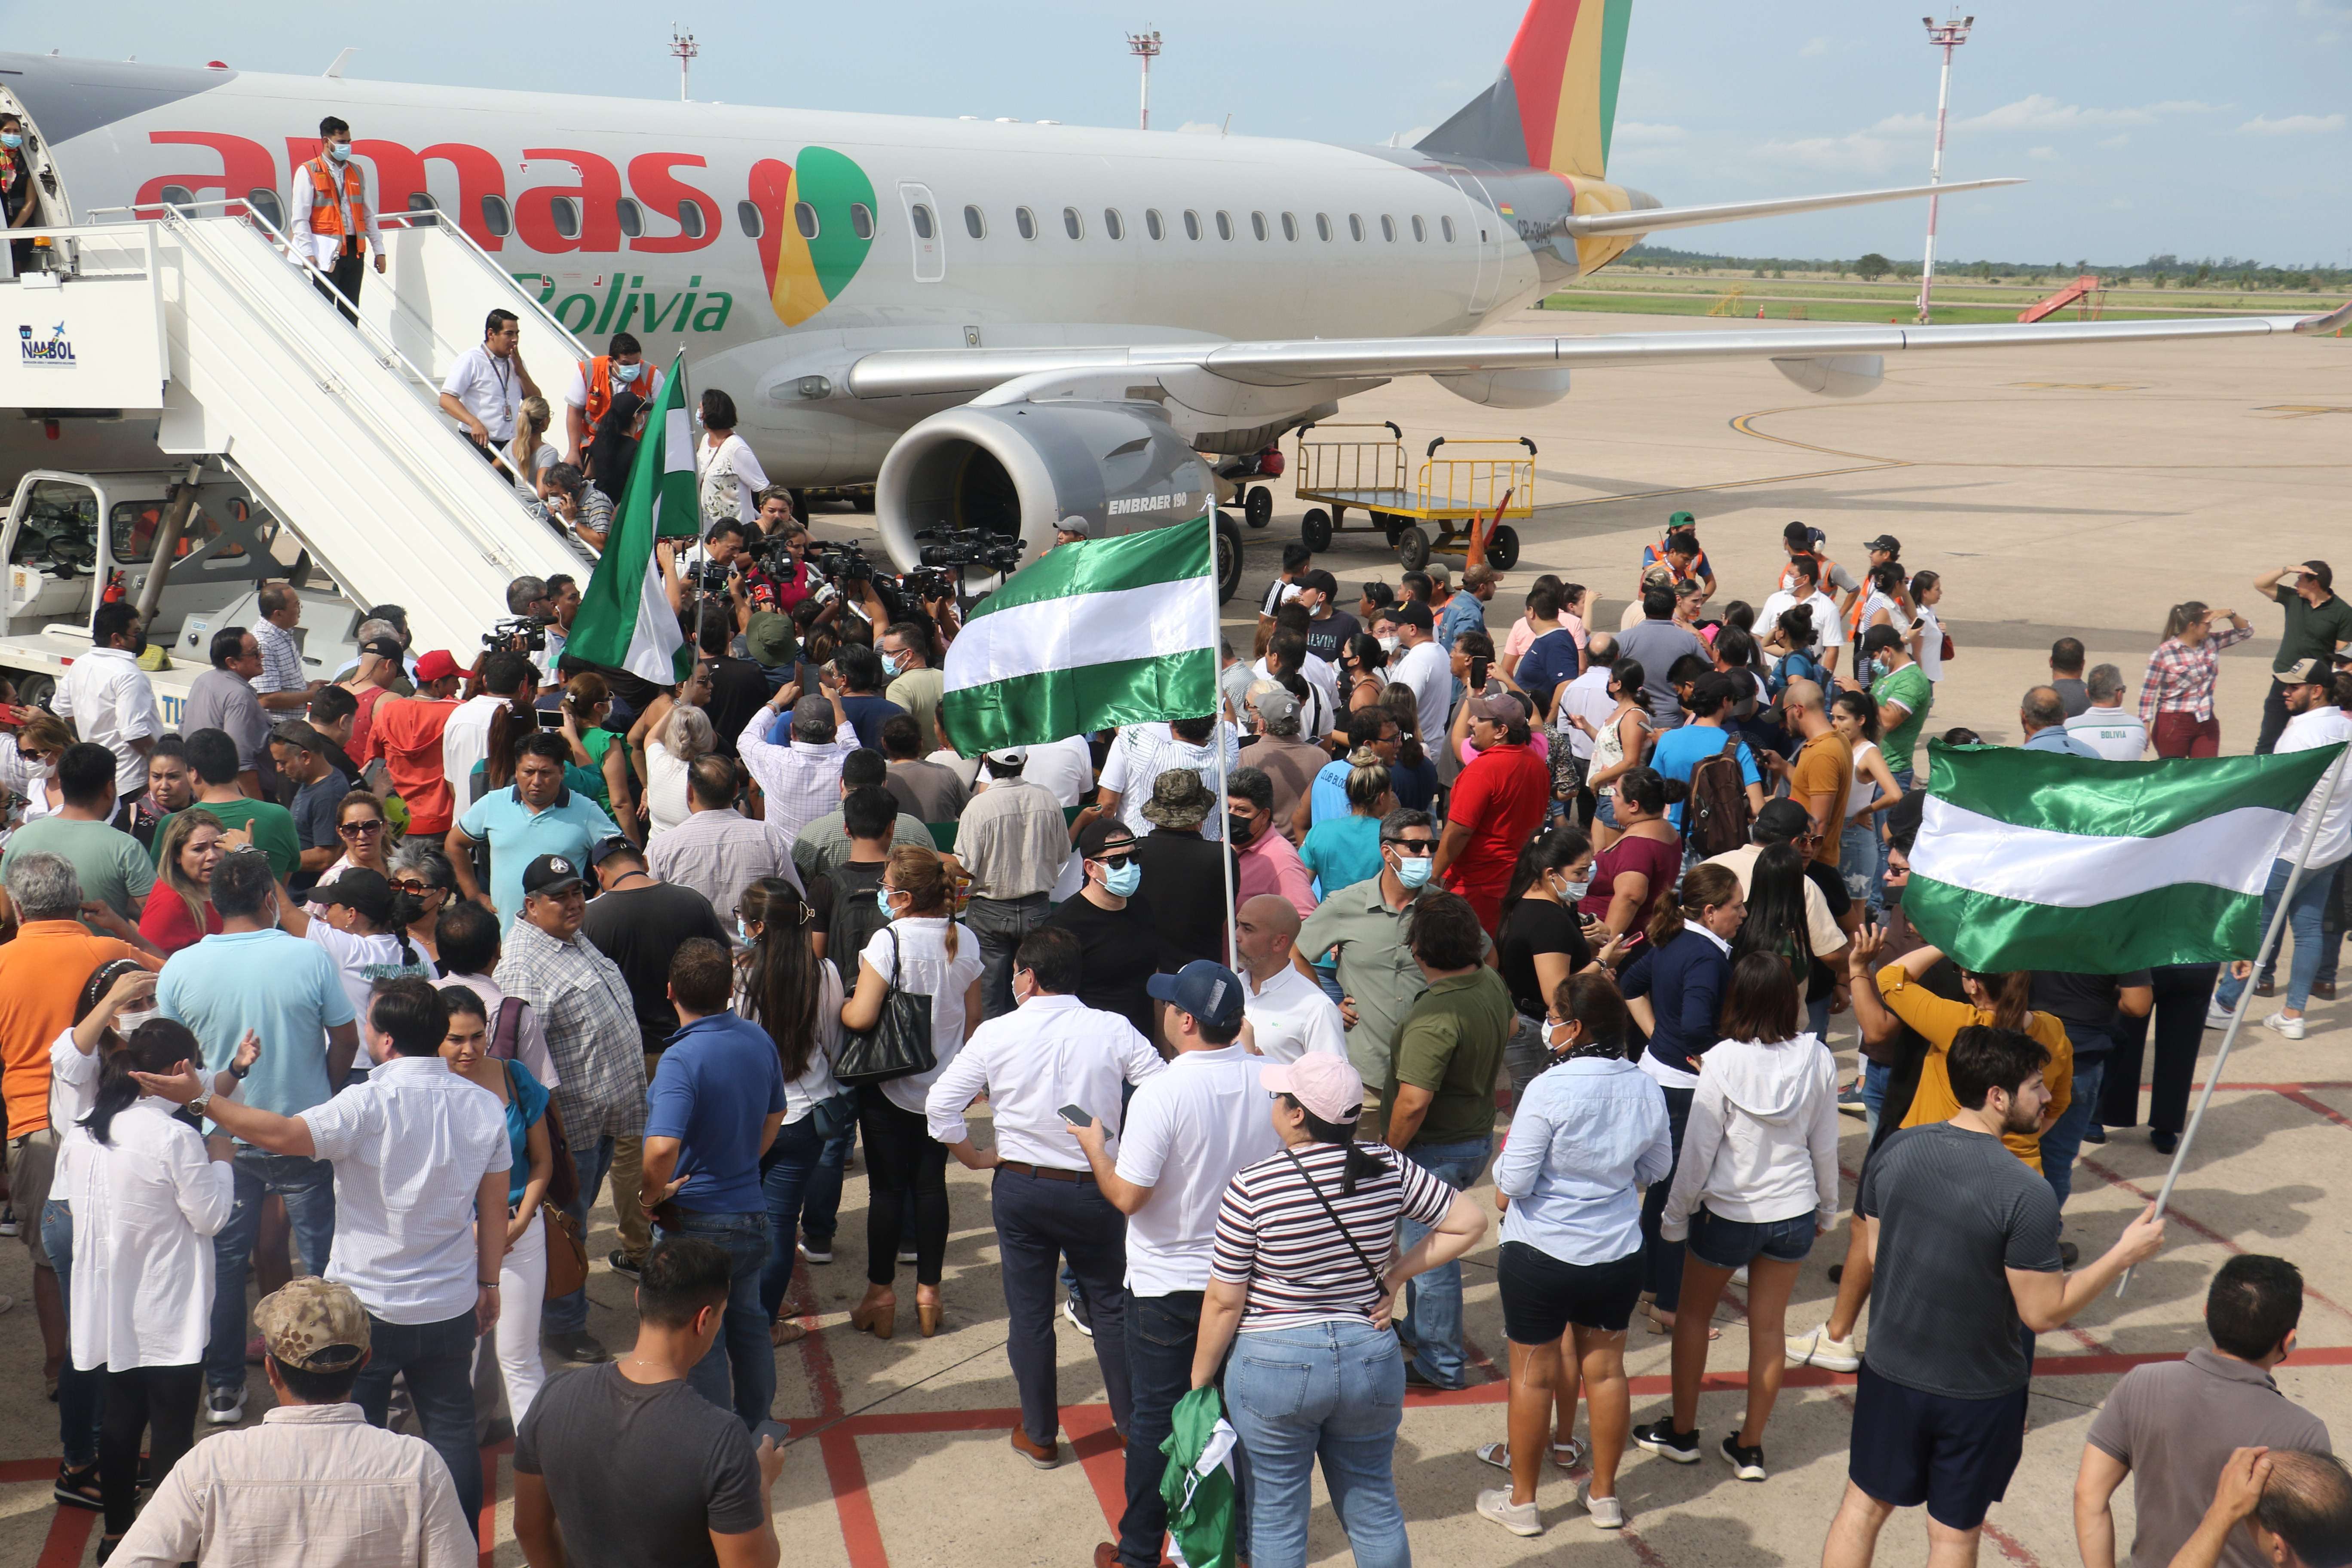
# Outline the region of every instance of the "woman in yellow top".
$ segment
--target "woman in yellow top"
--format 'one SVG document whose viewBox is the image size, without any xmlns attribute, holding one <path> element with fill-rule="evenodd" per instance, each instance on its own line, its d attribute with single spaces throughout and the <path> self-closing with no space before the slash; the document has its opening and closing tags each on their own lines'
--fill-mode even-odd
<svg viewBox="0 0 2352 1568">
<path fill-rule="evenodd" d="M 2055 1016 L 2031 1010 L 2032 973 L 1985 973 L 1960 972 L 1967 1002 L 1953 1001 L 1934 994 L 1917 982 L 1944 956 L 1938 949 L 1926 945 L 1877 971 L 1875 987 L 1855 986 L 1853 995 L 1857 1021 L 1866 1033 L 1875 1033 L 1888 1012 L 1929 1042 L 1929 1053 L 1921 1067 L 1917 1087 L 1901 1125 L 1906 1128 L 1948 1120 L 1960 1110 L 1950 1086 L 1946 1058 L 1954 1037 L 1961 1028 L 1979 1024 L 2024 1033 L 2051 1053 L 2042 1077 L 2052 1097 L 2034 1132 L 2003 1134 L 2006 1146 L 2035 1172 L 2042 1170 L 2039 1138 L 2063 1115 L 2072 1099 L 2072 1053 L 2063 1026 Z"/>
</svg>

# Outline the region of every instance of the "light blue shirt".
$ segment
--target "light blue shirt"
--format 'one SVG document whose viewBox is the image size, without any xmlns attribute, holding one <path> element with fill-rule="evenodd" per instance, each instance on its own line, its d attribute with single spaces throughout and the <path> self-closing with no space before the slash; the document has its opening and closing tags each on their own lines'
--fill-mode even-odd
<svg viewBox="0 0 2352 1568">
<path fill-rule="evenodd" d="M 489 844 L 493 901 L 499 913 L 503 931 L 510 927 L 523 908 L 522 873 L 531 861 L 541 855 L 561 855 L 585 871 L 588 851 L 596 842 L 620 834 L 609 815 L 584 795 L 566 787 L 560 789 L 554 803 L 535 812 L 523 802 L 518 787 L 511 786 L 485 795 L 467 809 L 457 825 L 468 838 Z"/>
<path fill-rule="evenodd" d="M 1534 1079 L 1520 1101 L 1493 1173 L 1497 1191 L 1511 1200 L 1502 1226 L 1502 1240 L 1522 1242 L 1565 1264 L 1586 1267 L 1616 1261 L 1640 1249 L 1641 1187 L 1667 1179 L 1674 1163 L 1666 1108 L 1661 1086 L 1633 1063 L 1621 1059 L 1578 1058 L 1549 1068 Z"/>
<path fill-rule="evenodd" d="M 1310 825 L 1318 825 L 1327 820 L 1348 816 L 1351 810 L 1345 789 L 1352 766 L 1344 757 L 1325 764 L 1317 773 L 1310 784 Z"/>
<path fill-rule="evenodd" d="M 2069 754 L 2101 760 L 2100 753 L 2061 726 L 2053 726 L 2038 731 L 2022 743 L 2021 750 Z"/>
<path fill-rule="evenodd" d="M 1439 645 L 1450 653 L 1458 636 L 1465 631 L 1486 629 L 1484 601 L 1465 588 L 1457 588 L 1439 617 L 1433 633 Z"/>
<path fill-rule="evenodd" d="M 356 1020 L 336 962 L 321 946 L 274 929 L 261 931 L 213 934 L 171 957 L 157 981 L 157 1007 L 162 1016 L 184 1024 L 198 1037 L 207 1075 L 227 1068 L 246 1031 L 257 1034 L 262 1054 L 236 1095 L 240 1102 L 289 1117 L 329 1100 L 334 1092 L 329 1082 L 326 1030 Z"/>
</svg>

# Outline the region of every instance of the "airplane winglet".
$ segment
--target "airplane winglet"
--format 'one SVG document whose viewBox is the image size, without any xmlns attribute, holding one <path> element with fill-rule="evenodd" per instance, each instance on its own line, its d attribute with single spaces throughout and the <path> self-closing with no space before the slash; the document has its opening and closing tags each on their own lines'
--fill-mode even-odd
<svg viewBox="0 0 2352 1568">
<path fill-rule="evenodd" d="M 2352 300 L 2328 313 L 2305 318 L 2297 322 L 2293 330 L 2296 333 L 2305 335 L 2324 335 L 2338 332 L 2352 325 Z"/>
<path fill-rule="evenodd" d="M 343 48 L 322 74 L 326 79 L 341 79 L 348 64 L 358 51 L 358 46 L 351 46 Z"/>
</svg>

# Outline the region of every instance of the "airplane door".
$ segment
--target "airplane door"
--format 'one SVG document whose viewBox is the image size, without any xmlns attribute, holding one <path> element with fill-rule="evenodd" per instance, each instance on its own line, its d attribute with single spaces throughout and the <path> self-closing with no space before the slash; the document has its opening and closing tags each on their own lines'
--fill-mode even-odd
<svg viewBox="0 0 2352 1568">
<path fill-rule="evenodd" d="M 913 277 L 918 282 L 938 282 L 943 280 L 945 266 L 944 235 L 940 226 L 938 206 L 927 185 L 902 181 L 898 187 L 906 214 L 912 247 Z"/>
<path fill-rule="evenodd" d="M 1492 307 L 1500 283 L 1503 221 L 1479 179 L 1467 171 L 1451 171 L 1452 177 L 1467 199 L 1465 220 L 1474 230 L 1468 237 L 1477 246 L 1476 270 L 1467 308 L 1472 314 L 1480 314 Z"/>
</svg>

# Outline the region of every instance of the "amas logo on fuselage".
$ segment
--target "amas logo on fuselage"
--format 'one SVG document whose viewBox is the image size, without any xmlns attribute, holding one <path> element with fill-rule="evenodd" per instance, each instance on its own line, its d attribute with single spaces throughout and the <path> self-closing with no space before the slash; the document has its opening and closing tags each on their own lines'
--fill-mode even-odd
<svg viewBox="0 0 2352 1568">
<path fill-rule="evenodd" d="M 47 340 L 36 338 L 34 328 L 28 324 L 19 324 L 20 362 L 26 364 L 58 367 L 72 367 L 78 364 L 71 342 L 67 338 L 65 323 L 59 322 L 54 325 L 51 335 Z"/>
</svg>

